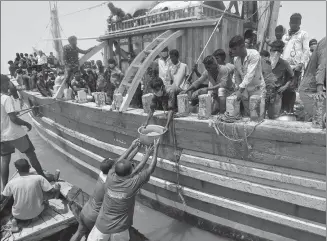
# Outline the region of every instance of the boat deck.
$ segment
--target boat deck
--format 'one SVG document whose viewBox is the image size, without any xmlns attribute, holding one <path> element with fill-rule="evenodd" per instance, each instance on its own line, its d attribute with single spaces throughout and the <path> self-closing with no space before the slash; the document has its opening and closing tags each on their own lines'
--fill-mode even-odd
<svg viewBox="0 0 327 241">
<path fill-rule="evenodd" d="M 73 214 L 70 210 L 68 206 L 68 202 L 66 200 L 56 199 L 49 200 L 49 204 L 41 214 L 36 218 L 32 220 L 24 222 L 18 222 L 18 226 L 22 229 L 20 232 L 12 234 L 12 238 L 17 241 L 21 240 L 28 241 L 37 241 L 41 239 L 52 235 L 68 227 L 77 222 Z M 7 238 L 11 235 L 9 232 L 5 232 L 2 236 L 1 241 L 8 240 Z M 11 214 L 10 216 L 5 217 L 6 221 L 6 226 L 11 226 Z"/>
<path fill-rule="evenodd" d="M 14 233 L 12 234 L 10 230 L 11 226 L 11 222 L 12 218 L 11 209 L 4 209 L 1 214 L 1 241 L 9 241 L 13 240 L 17 241 L 21 240 L 28 241 L 36 241 L 41 240 L 46 237 L 48 237 L 69 227 L 77 222 L 73 214 L 68 205 L 68 201 L 65 199 L 50 199 L 43 212 L 37 217 L 31 220 L 25 221 L 18 221 L 18 227 L 20 228 L 20 232 Z M 59 181 L 62 188 L 61 193 L 65 197 L 72 186 L 70 183 L 63 181 Z"/>
</svg>

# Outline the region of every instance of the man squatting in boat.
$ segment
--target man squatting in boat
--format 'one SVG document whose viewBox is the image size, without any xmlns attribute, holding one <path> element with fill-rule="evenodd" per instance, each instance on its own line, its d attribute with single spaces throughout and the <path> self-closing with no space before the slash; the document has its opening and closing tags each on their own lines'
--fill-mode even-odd
<svg viewBox="0 0 327 241">
<path fill-rule="evenodd" d="M 30 165 L 26 159 L 18 159 L 14 164 L 17 170 L 19 175 L 8 182 L 3 191 L 0 198 L 2 202 L 12 196 L 14 200 L 14 203 L 12 207 L 12 214 L 14 218 L 12 221 L 12 227 L 11 231 L 14 233 L 19 231 L 19 227 L 17 226 L 17 222 L 25 222 L 34 218 L 35 218 L 41 214 L 45 207 L 45 200 L 55 198 L 60 193 L 60 188 L 54 188 L 43 176 L 30 173 Z"/>
</svg>

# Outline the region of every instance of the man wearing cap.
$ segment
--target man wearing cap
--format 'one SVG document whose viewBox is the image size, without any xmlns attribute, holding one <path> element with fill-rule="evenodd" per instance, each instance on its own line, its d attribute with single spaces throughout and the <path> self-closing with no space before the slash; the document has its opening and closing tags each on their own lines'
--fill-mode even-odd
<svg viewBox="0 0 327 241">
<path fill-rule="evenodd" d="M 1 158 L 1 170 L 2 188 L 6 185 L 8 181 L 9 171 L 9 166 L 12 153 L 14 153 L 16 148 L 22 153 L 26 154 L 33 167 L 39 175 L 45 176 L 40 164 L 35 153 L 35 149 L 28 136 L 22 126 L 26 126 L 29 132 L 32 128 L 31 124 L 17 117 L 17 113 L 14 107 L 13 99 L 8 95 L 8 90 L 10 81 L 7 76 L 1 74 Z"/>
<path fill-rule="evenodd" d="M 79 70 L 79 60 L 78 55 L 79 53 L 83 54 L 87 54 L 89 52 L 93 49 L 93 47 L 88 49 L 89 50 L 82 50 L 77 47 L 77 37 L 75 36 L 70 36 L 68 39 L 69 44 L 64 46 L 63 49 L 63 59 L 65 66 L 65 73 L 66 79 L 65 77 L 65 81 L 70 87 L 70 82 L 71 78 L 76 71 Z"/>
<path fill-rule="evenodd" d="M 160 59 L 159 57 L 156 61 L 158 62 L 159 70 L 159 76 L 163 81 L 165 86 L 170 85 L 172 84 L 170 79 L 168 79 L 168 70 L 170 65 L 172 64 L 168 53 L 169 52 L 168 47 L 165 47 L 160 54 Z"/>
<path fill-rule="evenodd" d="M 151 175 L 154 171 L 156 166 L 159 143 L 159 139 L 154 141 L 154 146 L 148 149 L 142 160 L 134 170 L 131 161 L 136 154 L 139 148 L 139 141 L 137 138 L 132 144 L 128 150 L 118 159 L 114 167 L 108 173 L 105 186 L 105 192 L 102 206 L 101 208 L 95 224 L 87 240 L 90 241 L 130 241 L 129 230 L 133 223 L 133 219 L 136 195 L 142 186 L 149 181 Z M 151 163 L 148 168 L 143 169 L 152 151 L 154 151 Z"/>
<path fill-rule="evenodd" d="M 18 172 L 19 176 L 11 179 L 5 187 L 1 195 L 1 200 L 13 196 L 14 202 L 12 209 L 12 214 L 14 218 L 18 221 L 23 220 L 30 220 L 37 217 L 45 209 L 44 202 L 44 192 L 46 195 L 46 197 L 50 199 L 55 197 L 59 189 L 54 189 L 53 187 L 44 177 L 30 173 L 30 165 L 26 159 L 18 159 L 14 164 Z M 14 226 L 12 230 L 13 232 L 18 231 L 18 227 Z"/>
<path fill-rule="evenodd" d="M 301 14 L 295 12 L 290 18 L 290 28 L 287 33 L 283 36 L 282 40 L 285 44 L 285 46 L 282 57 L 284 59 L 289 63 L 292 68 L 294 72 L 294 84 L 294 88 L 297 89 L 300 84 L 301 76 L 303 70 L 304 70 L 305 66 L 309 59 L 309 37 L 307 32 L 300 29 L 301 22 L 302 18 Z M 296 98 L 296 93 L 294 92 L 290 101 L 291 108 L 290 112 L 293 112 L 295 102 Z"/>
</svg>

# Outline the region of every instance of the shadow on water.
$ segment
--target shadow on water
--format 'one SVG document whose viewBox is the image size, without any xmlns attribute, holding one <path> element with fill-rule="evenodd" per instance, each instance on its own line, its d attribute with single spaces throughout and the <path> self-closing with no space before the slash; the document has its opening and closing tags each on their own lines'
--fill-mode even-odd
<svg viewBox="0 0 327 241">
<path fill-rule="evenodd" d="M 40 241 L 68 241 L 73 235 L 76 231 L 78 226 L 77 224 L 75 225 L 73 225 L 68 228 L 42 240 Z M 132 227 L 130 230 L 130 241 L 151 241 L 148 239 L 142 234 L 139 231 Z M 82 239 L 82 241 L 86 241 L 86 239 Z"/>
<path fill-rule="evenodd" d="M 161 240 L 170 241 L 180 241 L 185 240 L 185 238 L 188 234 L 193 235 L 191 227 L 188 225 L 180 222 L 176 220 L 173 220 L 172 222 L 165 227 L 162 226 L 147 234 L 147 235 L 151 240 L 152 241 L 163 241 Z"/>
</svg>

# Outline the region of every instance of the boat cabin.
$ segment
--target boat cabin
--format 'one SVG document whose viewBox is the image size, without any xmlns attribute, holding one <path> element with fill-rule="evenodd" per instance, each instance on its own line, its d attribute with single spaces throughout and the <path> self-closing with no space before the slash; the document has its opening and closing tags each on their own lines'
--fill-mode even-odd
<svg viewBox="0 0 327 241">
<path fill-rule="evenodd" d="M 179 1 L 175 2 L 164 2 L 157 5 L 150 11 L 146 15 L 116 23 L 108 22 L 108 29 L 105 34 L 99 37 L 99 41 L 108 43 L 104 48 L 104 64 L 108 58 L 114 56 L 119 64 L 124 73 L 128 66 L 128 54 L 132 52 L 135 56 L 147 47 L 154 39 L 167 30 L 177 31 L 182 29 L 184 33 L 167 44 L 169 49 L 177 49 L 180 54 L 180 60 L 191 67 L 199 56 L 212 32 L 217 22 L 224 11 L 224 4 L 217 4 L 217 1 L 210 2 L 196 1 Z M 203 54 L 202 59 L 217 49 L 220 48 L 227 50 L 229 39 L 235 35 L 243 32 L 243 25 L 245 21 L 238 15 L 232 13 L 226 12 L 222 20 L 222 27 L 221 31 L 217 31 Z M 199 70 L 203 71 L 203 66 L 199 66 Z M 187 51 L 190 49 L 194 51 Z"/>
</svg>

